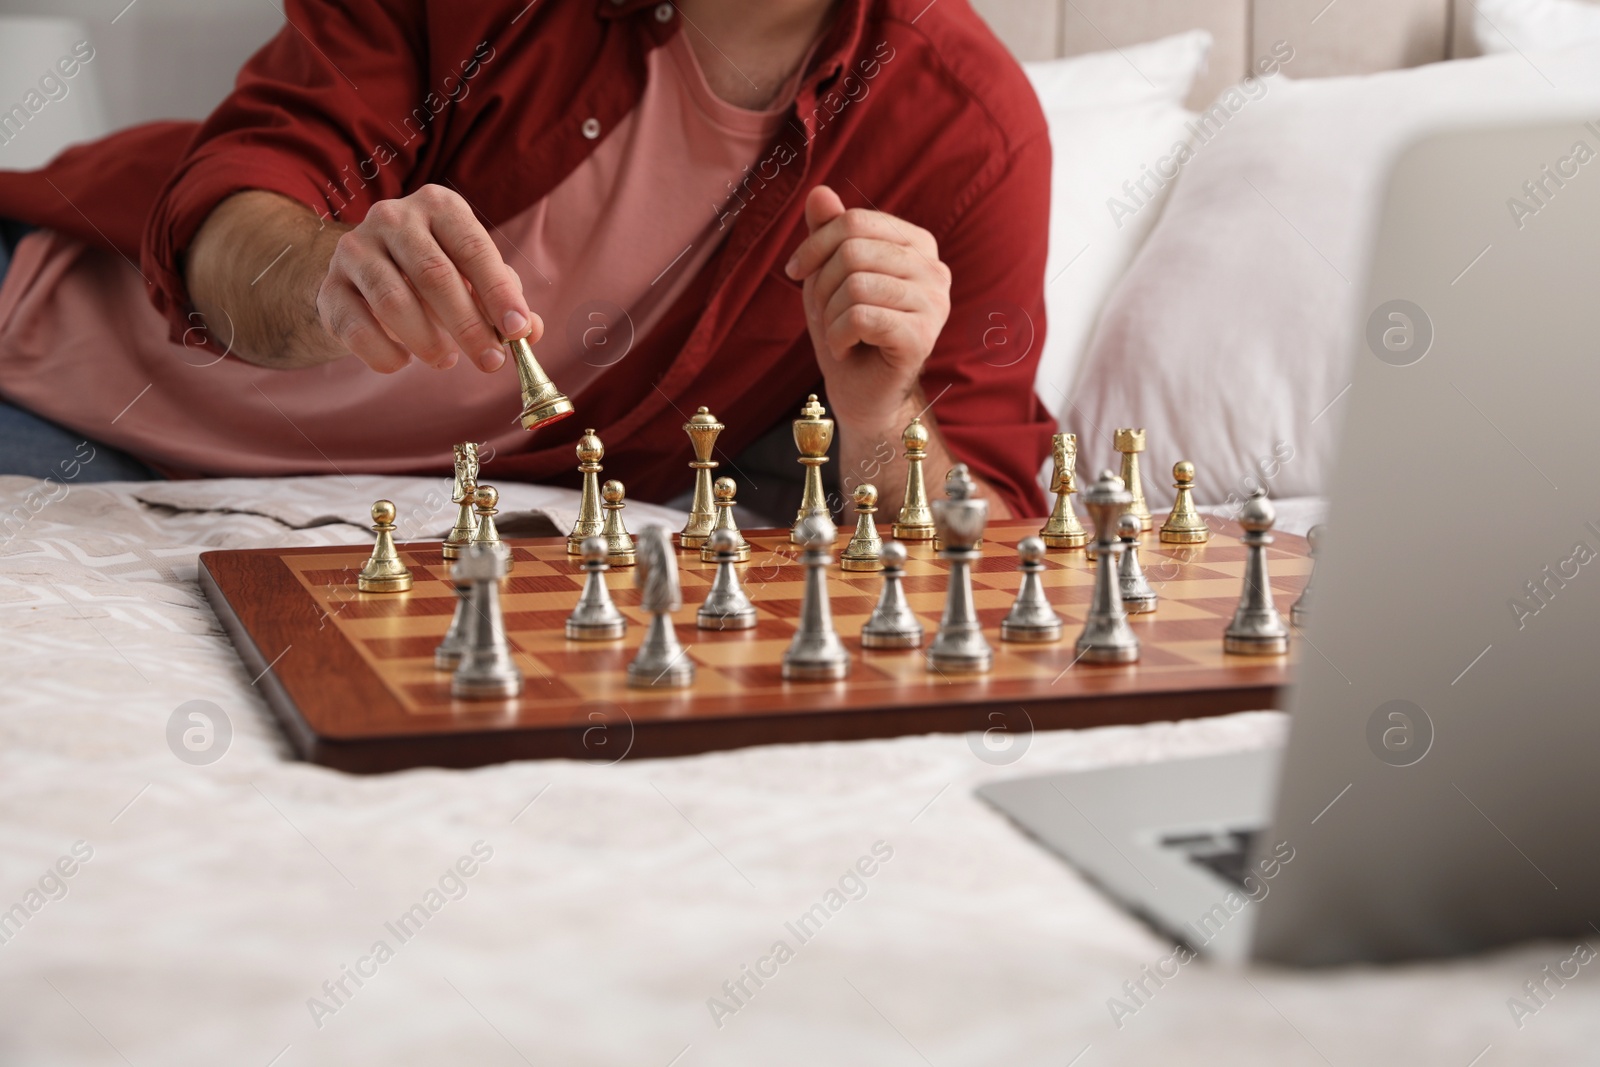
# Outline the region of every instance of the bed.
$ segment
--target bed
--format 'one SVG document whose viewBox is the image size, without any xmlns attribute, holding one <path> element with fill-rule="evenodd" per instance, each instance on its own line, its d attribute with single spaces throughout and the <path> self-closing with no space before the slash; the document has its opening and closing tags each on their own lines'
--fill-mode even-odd
<svg viewBox="0 0 1600 1067">
<path fill-rule="evenodd" d="M 441 488 L 434 480 L 350 477 L 96 485 L 0 478 L 0 842 L 0 1061 L 9 1064 L 520 1064 L 1154 1064 L 1552 1064 L 1594 1056 L 1600 985 L 1581 977 L 1534 1001 L 1526 987 L 1576 952 L 1572 944 L 1531 944 L 1472 959 L 1308 973 L 1189 964 L 1158 986 L 1146 976 L 1172 947 L 972 796 L 974 787 L 999 777 L 1245 750 L 1278 743 L 1286 722 L 1271 710 L 1180 723 L 1022 735 L 999 747 L 974 734 L 764 747 L 653 762 L 518 762 L 472 770 L 352 776 L 296 761 L 196 585 L 197 554 L 213 548 L 361 543 L 369 501 L 387 495 L 413 513 Z M 1203 74 L 1191 39 L 1150 58 L 1192 70 L 1162 82 L 1166 107 L 1202 108 L 1281 39 L 1297 41 L 1297 78 L 1387 71 L 1469 52 L 1462 12 L 1439 0 L 990 0 L 978 7 L 1023 59 L 1045 61 L 1095 52 L 1112 68 L 1124 50 L 1199 27 L 1211 36 Z M 1247 402 L 1285 410 L 1283 426 L 1246 429 L 1238 408 L 1199 409 L 1167 435 L 1218 458 L 1211 505 L 1224 509 L 1253 476 L 1285 495 L 1284 525 L 1301 531 L 1318 516 L 1319 472 L 1337 416 L 1337 367 L 1290 374 L 1280 356 L 1251 373 L 1290 382 Z M 1146 401 L 1111 367 L 1110 348 L 1143 343 L 1125 333 L 1162 260 L 1193 264 L 1166 224 L 1185 215 L 1185 182 L 1207 187 L 1256 157 L 1243 136 L 1197 161 L 1127 254 L 1104 265 L 1104 297 L 1047 383 L 1067 421 L 1102 419 Z M 576 503 L 566 491 L 503 486 L 507 522 L 570 524 Z M 1300 456 L 1267 475 L 1258 452 L 1286 432 Z M 1294 109 L 1262 118 L 1260 137 L 1306 117 Z M 1326 105 L 1286 92 L 1260 110 Z M 1502 98 L 1512 63 L 1476 91 Z M 1348 203 L 1372 194 L 1352 179 Z"/>
</svg>

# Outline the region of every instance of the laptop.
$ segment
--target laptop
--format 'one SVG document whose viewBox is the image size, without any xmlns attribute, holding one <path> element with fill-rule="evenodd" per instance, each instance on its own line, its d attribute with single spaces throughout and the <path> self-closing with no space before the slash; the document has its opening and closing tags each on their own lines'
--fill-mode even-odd
<svg viewBox="0 0 1600 1067">
<path fill-rule="evenodd" d="M 1310 966 L 1448 956 L 1529 938 L 1600 935 L 1600 567 L 1600 159 L 1577 163 L 1580 141 L 1594 157 L 1600 134 L 1579 122 L 1433 134 L 1400 154 L 1389 179 L 1367 280 L 1308 626 L 1294 636 L 1295 684 L 1288 696 L 1289 734 L 1282 749 L 994 782 L 978 794 L 1149 923 L 1206 957 Z M 1529 206 L 1528 182 L 1540 189 L 1538 211 L 1514 210 L 1513 199 Z"/>
</svg>

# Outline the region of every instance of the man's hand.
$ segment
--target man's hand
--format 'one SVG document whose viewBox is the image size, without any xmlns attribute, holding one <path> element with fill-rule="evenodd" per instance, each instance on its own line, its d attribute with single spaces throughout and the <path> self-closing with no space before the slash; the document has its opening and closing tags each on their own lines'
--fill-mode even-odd
<svg viewBox="0 0 1600 1067">
<path fill-rule="evenodd" d="M 339 238 L 315 302 L 325 330 L 376 371 L 392 372 L 404 367 L 412 355 L 442 370 L 454 365 L 464 352 L 485 371 L 497 370 L 505 360 L 496 330 L 508 337 L 522 337 L 536 321 L 524 300 L 521 284 L 463 198 L 440 185 L 427 185 L 406 197 L 375 203 L 363 221 Z"/>
<path fill-rule="evenodd" d="M 882 212 L 845 208 L 836 192 L 820 185 L 808 194 L 804 212 L 810 233 L 786 267 L 789 278 L 803 281 L 802 295 L 809 331 L 840 435 L 840 482 L 847 499 L 855 486 L 870 480 L 879 489 L 879 516 L 891 522 L 903 503 L 906 473 L 900 438 L 911 419 L 919 416 L 931 433 L 924 468 L 930 495 L 941 494 L 945 472 L 957 461 L 945 444 L 930 402 L 920 392 L 920 374 L 950 314 L 951 270 L 939 259 L 936 238 L 921 228 Z M 979 478 L 979 493 L 991 501 L 991 518 L 1007 518 L 1010 508 Z"/>
<path fill-rule="evenodd" d="M 916 389 L 921 371 L 949 315 L 951 272 L 938 258 L 937 241 L 927 231 L 889 215 L 864 209 L 845 209 L 836 192 L 819 185 L 806 197 L 805 216 L 810 232 L 786 267 L 788 276 L 804 282 L 802 295 L 810 335 L 836 416 L 847 424 L 880 429 L 901 412 Z"/>
<path fill-rule="evenodd" d="M 267 367 L 316 366 L 352 353 L 375 370 L 394 373 L 415 357 L 441 370 L 455 365 L 464 354 L 486 372 L 498 369 L 505 361 L 497 333 L 537 341 L 544 327 L 523 298 L 521 283 L 464 200 L 450 189 L 429 185 L 404 198 L 378 202 L 355 228 L 319 219 L 300 203 L 270 192 L 248 191 L 229 197 L 211 213 L 189 248 L 185 271 L 192 298 L 214 334 L 240 357 Z M 221 324 L 232 324 L 233 336 L 225 336 Z"/>
</svg>

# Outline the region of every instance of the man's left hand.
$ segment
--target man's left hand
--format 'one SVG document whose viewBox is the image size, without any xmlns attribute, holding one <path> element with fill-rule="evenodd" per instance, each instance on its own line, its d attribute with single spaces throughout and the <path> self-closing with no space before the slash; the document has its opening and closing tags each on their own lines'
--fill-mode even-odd
<svg viewBox="0 0 1600 1067">
<path fill-rule="evenodd" d="M 869 432 L 891 428 L 897 437 L 900 428 L 891 425 L 903 415 L 917 388 L 920 374 L 949 315 L 951 271 L 939 258 L 936 238 L 921 228 L 890 215 L 866 209 L 846 209 L 838 195 L 827 186 L 817 186 L 808 195 L 804 212 L 810 233 L 785 268 L 790 279 L 803 280 L 803 300 L 809 331 L 834 413 L 841 423 Z"/>
</svg>

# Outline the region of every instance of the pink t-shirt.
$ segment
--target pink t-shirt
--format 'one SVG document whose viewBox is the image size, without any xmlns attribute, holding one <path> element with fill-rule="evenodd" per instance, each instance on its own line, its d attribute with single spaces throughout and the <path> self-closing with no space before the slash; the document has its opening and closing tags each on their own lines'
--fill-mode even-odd
<svg viewBox="0 0 1600 1067">
<path fill-rule="evenodd" d="M 204 350 L 198 315 L 193 346 L 170 343 L 165 320 L 150 306 L 142 277 L 121 257 L 42 230 L 22 240 L 0 292 L 0 394 L 47 418 L 169 469 L 219 475 L 264 475 L 356 469 L 384 474 L 448 463 L 452 444 L 473 440 L 499 450 L 517 450 L 527 439 L 516 420 L 521 404 L 513 367 L 488 375 L 464 363 L 444 373 L 414 362 L 394 375 L 376 374 L 352 356 L 313 369 L 271 370 Z M 554 382 L 577 401 L 606 367 L 624 358 L 632 338 L 645 336 L 684 291 L 727 233 L 720 217 L 736 183 L 769 143 L 799 82 L 798 71 L 770 111 L 749 111 L 727 103 L 713 94 L 682 31 L 649 54 L 647 86 L 637 106 L 571 174 L 542 201 L 490 231 L 501 253 L 522 279 L 529 304 L 545 321 L 545 336 L 535 350 Z M 212 323 L 219 338 L 228 326 Z"/>
</svg>

